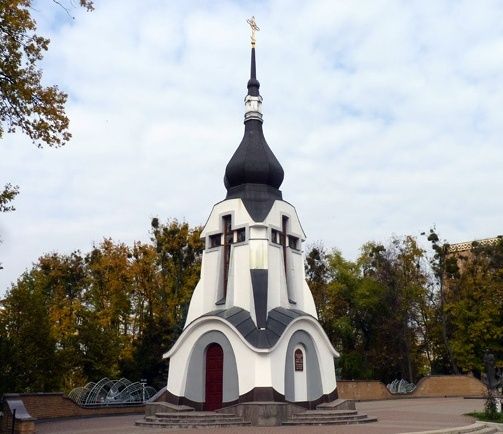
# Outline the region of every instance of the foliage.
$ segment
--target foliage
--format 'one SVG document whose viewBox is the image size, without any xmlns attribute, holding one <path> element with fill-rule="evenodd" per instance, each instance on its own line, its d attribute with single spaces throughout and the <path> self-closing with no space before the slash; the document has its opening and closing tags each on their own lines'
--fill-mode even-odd
<svg viewBox="0 0 503 434">
<path fill-rule="evenodd" d="M 306 275 L 318 309 L 318 316 L 329 337 L 341 353 L 339 365 L 344 378 L 379 378 L 385 381 L 390 381 L 396 378 L 407 378 L 410 382 L 424 373 L 424 349 L 427 344 L 427 334 L 423 328 L 427 307 L 426 284 L 427 277 L 421 263 L 424 254 L 412 237 L 393 238 L 387 247 L 374 243 L 363 245 L 361 256 L 354 262 L 345 260 L 337 250 L 328 253 L 320 246 L 313 247 L 307 254 Z"/>
<path fill-rule="evenodd" d="M 18 195 L 19 189 L 17 186 L 12 186 L 11 184 L 7 184 L 4 188 L 0 193 L 0 212 L 6 212 L 13 211 L 16 209 L 11 205 L 8 204 Z"/>
<path fill-rule="evenodd" d="M 200 271 L 200 263 L 203 244 L 199 237 L 201 229 L 173 220 L 161 225 L 158 221 L 152 229 L 152 243 L 135 243 L 132 247 L 105 239 L 85 255 L 77 251 L 67 255 L 52 253 L 41 257 L 30 270 L 23 274 L 7 294 L 0 313 L 0 391 L 38 391 L 67 390 L 105 376 L 113 378 L 124 376 L 138 379 L 147 378 L 150 384 L 160 387 L 165 384 L 167 367 L 161 356 L 172 346 L 183 326 L 190 297 Z"/>
<path fill-rule="evenodd" d="M 168 367 L 161 357 L 173 344 L 180 334 L 186 319 L 188 304 L 199 277 L 203 244 L 200 238 L 201 228 L 173 220 L 163 223 L 156 218 L 151 221 L 150 242 L 137 242 L 130 246 L 106 238 L 88 253 L 48 254 L 41 257 L 9 290 L 0 310 L 0 391 L 36 391 L 67 390 L 105 376 L 111 377 L 146 378 L 149 383 L 159 388 L 165 384 Z M 315 300 L 319 319 L 330 340 L 341 354 L 338 370 L 344 379 L 379 379 L 387 383 L 399 377 L 412 382 L 429 373 L 472 372 L 479 375 L 482 370 L 483 353 L 487 348 L 501 361 L 503 356 L 503 240 L 490 244 L 474 244 L 468 254 L 455 254 L 432 230 L 428 236 L 433 246 L 433 256 L 428 258 L 412 236 L 393 237 L 386 243 L 365 243 L 357 260 L 346 260 L 339 251 L 326 249 L 322 244 L 311 246 L 306 253 L 306 276 Z"/>
<path fill-rule="evenodd" d="M 483 412 L 473 412 L 466 414 L 473 417 L 477 419 L 477 420 L 496 423 L 503 423 L 503 413 L 496 411 L 496 404 L 495 399 L 494 395 L 492 398 L 486 397 L 485 408 Z"/>
<path fill-rule="evenodd" d="M 494 420 L 498 416 L 496 399 L 500 399 L 496 397 L 495 396 L 492 390 L 488 389 L 487 394 L 484 405 L 484 415 L 490 420 Z"/>
<path fill-rule="evenodd" d="M 371 243 L 364 246 L 359 260 L 372 297 L 379 297 L 376 301 L 370 300 L 375 311 L 373 318 L 379 321 L 373 323 L 374 327 L 370 336 L 370 344 L 374 344 L 372 353 L 375 360 L 377 377 L 387 382 L 397 378 L 402 378 L 412 382 L 424 374 L 424 347 L 427 343 L 427 333 L 421 332 L 425 315 L 426 284 L 427 278 L 423 265 L 424 251 L 418 247 L 416 240 L 411 236 L 400 238 L 392 238 L 387 246 Z"/>
<path fill-rule="evenodd" d="M 503 360 L 503 239 L 499 239 L 496 243 L 485 245 L 474 243 L 470 251 L 463 255 L 457 256 L 460 272 L 448 281 L 448 291 L 446 291 L 446 310 L 451 318 L 451 339 L 453 353 L 460 368 L 464 371 L 474 371 L 478 373 L 484 371 L 483 360 L 484 350 L 489 349 L 494 354 L 497 360 Z"/>
<path fill-rule="evenodd" d="M 0 3 L 0 138 L 5 131 L 12 133 L 19 129 L 29 137 L 39 148 L 44 144 L 57 147 L 63 145 L 70 139 L 71 135 L 68 130 L 69 121 L 63 109 L 68 96 L 56 86 L 43 86 L 42 81 L 42 72 L 39 65 L 48 46 L 50 41 L 36 33 L 37 27 L 36 22 L 32 16 L 32 0 L 7 0 Z M 80 4 L 88 10 L 93 10 L 92 0 L 80 0 Z M 54 1 L 67 9 L 62 2 Z"/>
<path fill-rule="evenodd" d="M 441 241 L 436 232 L 432 229 L 427 236 L 433 248 L 429 258 L 412 237 L 393 238 L 386 244 L 368 243 L 363 246 L 357 261 L 346 261 L 336 249 L 328 253 L 322 245 L 312 246 L 306 254 L 306 276 L 316 302 L 319 318 L 333 344 L 341 353 L 339 368 L 343 378 L 354 379 L 376 378 L 386 382 L 399 378 L 415 381 L 425 374 L 454 374 L 471 372 L 479 376 L 483 369 L 483 352 L 489 348 L 500 362 L 503 358 L 503 239 L 495 243 L 474 244 L 468 253 L 459 254 L 451 252 L 449 244 Z"/>
<path fill-rule="evenodd" d="M 446 241 L 442 242 L 434 229 L 430 229 L 427 239 L 431 244 L 433 255 L 430 259 L 431 272 L 433 279 L 432 284 L 436 290 L 436 305 L 435 314 L 438 320 L 436 324 L 432 323 L 433 332 L 438 336 L 436 348 L 436 356 L 432 366 L 433 373 L 450 373 L 459 374 L 459 369 L 452 348 L 451 337 L 452 327 L 451 323 L 452 319 L 446 307 L 446 283 L 459 276 L 459 272 L 456 257 L 448 254 L 450 246 Z"/>
<path fill-rule="evenodd" d="M 19 190 L 17 186 L 12 186 L 11 184 L 7 184 L 1 192 L 0 190 L 0 213 L 13 211 L 15 210 L 14 206 L 8 204 L 18 195 Z M 3 268 L 0 262 L 0 270 Z M 2 241 L 0 238 L 0 244 Z"/>
<path fill-rule="evenodd" d="M 38 390 L 52 390 L 57 386 L 55 376 L 57 369 L 56 342 L 51 335 L 51 326 L 47 311 L 47 300 L 43 292 L 31 275 L 25 274 L 19 279 L 16 289 L 4 300 L 0 318 L 0 329 L 3 335 L 1 339 L 8 350 L 3 356 L 3 362 L 0 374 L 2 389 L 23 392 Z"/>
</svg>

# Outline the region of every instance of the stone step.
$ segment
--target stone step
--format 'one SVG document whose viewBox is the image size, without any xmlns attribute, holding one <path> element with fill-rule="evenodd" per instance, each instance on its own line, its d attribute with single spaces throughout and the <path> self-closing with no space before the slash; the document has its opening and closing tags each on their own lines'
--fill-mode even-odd
<svg viewBox="0 0 503 434">
<path fill-rule="evenodd" d="M 233 418 L 237 416 L 235 414 L 229 413 L 201 412 L 195 411 L 192 413 L 157 413 L 151 417 L 156 417 L 160 419 L 188 419 L 201 418 L 205 419 L 207 418 L 222 419 Z"/>
<path fill-rule="evenodd" d="M 156 412 L 154 416 L 147 416 L 142 420 L 135 421 L 135 425 L 149 427 L 161 427 L 174 429 L 181 428 L 195 428 L 214 427 L 212 428 L 235 426 L 249 426 L 250 422 L 245 422 L 242 418 L 231 413 L 219 413 L 211 411 L 192 411 L 188 412 Z"/>
<path fill-rule="evenodd" d="M 329 414 L 340 415 L 338 414 L 345 415 L 358 414 L 358 410 L 337 410 L 327 409 L 325 410 L 306 410 L 305 412 L 301 413 L 295 413 L 298 414 L 311 414 L 320 415 Z"/>
<path fill-rule="evenodd" d="M 282 425 L 290 426 L 299 425 L 308 425 L 312 426 L 321 425 L 338 425 L 359 424 L 375 422 L 378 420 L 375 418 L 365 417 L 367 418 L 357 419 L 324 419 L 300 420 L 295 420 L 291 419 L 282 423 Z"/>
<path fill-rule="evenodd" d="M 212 416 L 219 417 L 234 417 L 235 415 L 231 413 L 219 413 L 211 411 L 193 411 L 189 412 L 157 412 L 154 414 L 158 417 L 172 417 L 183 418 L 204 417 Z"/>
<path fill-rule="evenodd" d="M 236 426 L 248 426 L 251 424 L 249 422 L 245 422 L 241 420 L 240 422 L 232 421 L 227 421 L 223 420 L 219 421 L 207 421 L 199 423 L 195 423 L 192 421 L 186 421 L 177 423 L 169 422 L 157 422 L 159 421 L 152 422 L 144 420 L 139 420 L 135 422 L 135 426 L 152 427 L 159 428 L 159 427 L 176 429 L 201 428 L 216 428 Z"/>
<path fill-rule="evenodd" d="M 150 422 L 171 423 L 199 423 L 224 421 L 227 422 L 241 422 L 243 419 L 237 416 L 221 418 L 212 416 L 200 417 L 188 418 L 166 417 L 146 416 L 145 420 Z"/>
<path fill-rule="evenodd" d="M 338 410 L 330 409 L 326 408 L 328 409 L 307 410 L 306 412 L 296 414 L 303 414 L 322 415 L 332 414 L 337 415 L 351 415 L 356 414 L 359 412 L 356 410 Z"/>
<path fill-rule="evenodd" d="M 296 413 L 291 416 L 294 417 L 305 417 L 316 418 L 337 417 L 353 417 L 361 415 L 361 413 L 353 412 L 355 413 L 342 413 L 328 412 L 318 413 L 304 412 L 302 413 Z"/>
<path fill-rule="evenodd" d="M 298 414 L 291 417 L 290 420 L 300 421 L 303 420 L 333 420 L 355 420 L 366 419 L 368 416 L 365 414 L 343 415 L 312 415 Z"/>
<path fill-rule="evenodd" d="M 355 410 L 355 405 L 354 401 L 350 400 L 340 399 L 336 399 L 336 400 L 326 403 L 319 404 L 316 408 L 320 410 L 333 409 L 337 409 L 344 410 L 342 409 L 351 410 Z"/>
<path fill-rule="evenodd" d="M 168 402 L 146 402 L 146 410 L 149 409 L 148 414 L 152 414 L 156 412 L 193 412 L 195 409 L 192 407 L 184 405 L 178 405 L 172 404 Z"/>
</svg>

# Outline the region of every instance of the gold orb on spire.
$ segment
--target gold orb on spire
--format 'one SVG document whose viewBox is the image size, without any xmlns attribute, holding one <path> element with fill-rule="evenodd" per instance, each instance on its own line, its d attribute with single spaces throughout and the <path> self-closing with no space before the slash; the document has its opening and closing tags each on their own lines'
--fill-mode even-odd
<svg viewBox="0 0 503 434">
<path fill-rule="evenodd" d="M 257 26 L 254 15 L 251 18 L 246 20 L 246 22 L 250 25 L 252 33 L 251 36 L 251 43 L 252 47 L 255 47 L 256 41 L 256 34 L 255 36 L 256 31 L 260 31 L 260 28 Z"/>
</svg>

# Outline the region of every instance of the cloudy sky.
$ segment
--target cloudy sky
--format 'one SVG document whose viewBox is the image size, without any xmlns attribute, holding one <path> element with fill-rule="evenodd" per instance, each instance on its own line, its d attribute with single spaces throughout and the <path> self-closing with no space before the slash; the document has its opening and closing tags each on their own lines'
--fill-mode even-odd
<svg viewBox="0 0 503 434">
<path fill-rule="evenodd" d="M 296 206 L 310 243 L 320 240 L 353 259 L 364 241 L 388 239 L 391 235 L 418 234 L 434 225 L 452 243 L 502 234 L 503 192 L 503 3 L 499 1 L 379 1 L 317 1 L 171 1 L 97 0 L 95 13 L 73 10 L 74 20 L 50 2 L 40 1 L 34 11 L 41 33 L 50 37 L 51 45 L 43 64 L 46 84 L 56 83 L 69 94 L 68 111 L 73 139 L 65 148 L 38 150 L 22 135 L 5 135 L 0 143 L 0 186 L 11 181 L 21 188 L 14 213 L 0 215 L 0 259 L 5 269 L 0 272 L 0 294 L 43 253 L 88 250 L 105 236 L 121 241 L 147 240 L 150 217 L 185 219 L 193 225 L 204 223 L 213 204 L 226 196 L 222 180 L 225 166 L 242 138 L 243 103 L 249 71 L 249 29 L 244 20 L 254 14 L 259 25 L 257 56 L 267 141 L 285 169 L 284 198 Z"/>
</svg>

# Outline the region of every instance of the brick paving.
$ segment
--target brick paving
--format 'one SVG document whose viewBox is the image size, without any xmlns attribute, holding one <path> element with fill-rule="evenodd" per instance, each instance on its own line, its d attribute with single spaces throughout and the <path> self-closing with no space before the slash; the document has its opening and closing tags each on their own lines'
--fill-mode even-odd
<svg viewBox="0 0 503 434">
<path fill-rule="evenodd" d="M 133 422 L 144 415 L 135 415 L 85 418 L 37 423 L 37 434 L 152 434 L 167 433 L 200 434 L 231 434 L 237 432 L 245 434 L 359 434 L 391 434 L 413 432 L 469 425 L 473 422 L 473 418 L 462 415 L 475 410 L 479 411 L 483 409 L 484 401 L 480 399 L 446 398 L 426 398 L 422 399 L 407 399 L 365 402 L 357 402 L 358 411 L 378 418 L 379 422 L 359 425 L 318 426 L 312 427 L 301 426 L 289 427 L 235 427 L 212 429 L 169 430 L 165 428 L 136 427 Z"/>
</svg>

